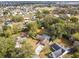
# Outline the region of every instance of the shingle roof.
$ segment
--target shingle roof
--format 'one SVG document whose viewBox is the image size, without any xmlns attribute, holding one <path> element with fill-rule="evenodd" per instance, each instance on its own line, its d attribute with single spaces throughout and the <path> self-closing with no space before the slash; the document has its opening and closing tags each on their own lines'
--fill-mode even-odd
<svg viewBox="0 0 79 59">
<path fill-rule="evenodd" d="M 49 40 L 50 38 L 51 37 L 45 34 L 41 35 L 37 35 L 36 38 L 42 40 L 46 39 Z"/>
</svg>

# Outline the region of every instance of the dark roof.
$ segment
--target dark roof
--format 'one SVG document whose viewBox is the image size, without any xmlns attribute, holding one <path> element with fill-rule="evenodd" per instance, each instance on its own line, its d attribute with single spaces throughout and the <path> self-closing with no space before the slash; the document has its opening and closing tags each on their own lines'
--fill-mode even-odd
<svg viewBox="0 0 79 59">
<path fill-rule="evenodd" d="M 54 45 L 53 43 L 50 47 L 55 50 L 55 51 L 50 54 L 53 54 L 49 57 L 53 57 L 56 58 L 63 54 L 66 50 L 70 52 L 67 53 L 73 53 L 75 51 L 72 46 L 72 48 L 62 48 L 62 46 L 58 46 L 60 45 L 54 43 Z"/>
<path fill-rule="evenodd" d="M 61 46 L 60 48 L 57 44 L 54 44 L 50 46 L 55 50 L 57 50 L 61 48 Z"/>
<path fill-rule="evenodd" d="M 54 58 L 58 57 L 64 53 L 66 51 L 63 49 L 58 49 L 57 51 L 53 52 L 53 57 L 56 57 Z"/>
</svg>

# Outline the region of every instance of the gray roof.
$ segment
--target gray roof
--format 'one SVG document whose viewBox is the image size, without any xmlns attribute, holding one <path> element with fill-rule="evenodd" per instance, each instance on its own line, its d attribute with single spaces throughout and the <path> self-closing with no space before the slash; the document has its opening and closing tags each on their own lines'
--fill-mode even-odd
<svg viewBox="0 0 79 59">
<path fill-rule="evenodd" d="M 53 57 L 56 58 L 63 54 L 63 52 L 64 52 L 66 51 L 62 49 L 58 49 L 60 50 L 55 50 L 57 51 L 53 52 Z"/>
<path fill-rule="evenodd" d="M 49 40 L 50 38 L 51 37 L 45 34 L 42 35 L 38 35 L 37 34 L 36 39 L 44 40 L 45 39 Z"/>
<path fill-rule="evenodd" d="M 69 51 L 73 50 L 69 47 L 63 47 L 57 44 L 52 44 L 54 45 L 50 46 L 56 50 L 50 54 L 52 54 L 52 57 L 57 58 L 62 55 L 65 51 Z"/>
</svg>

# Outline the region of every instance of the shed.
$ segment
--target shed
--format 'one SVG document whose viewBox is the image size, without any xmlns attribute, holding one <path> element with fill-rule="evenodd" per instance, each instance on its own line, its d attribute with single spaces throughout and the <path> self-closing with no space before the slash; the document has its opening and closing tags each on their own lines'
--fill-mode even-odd
<svg viewBox="0 0 79 59">
<path fill-rule="evenodd" d="M 36 55 L 39 55 L 42 50 L 43 50 L 44 46 L 42 45 L 38 45 L 38 46 L 35 50 Z"/>
<path fill-rule="evenodd" d="M 42 45 L 48 45 L 49 44 L 50 36 L 49 36 L 45 34 L 41 35 L 37 35 L 36 38 L 36 39 L 40 40 L 36 43 L 38 44 L 38 43 Z"/>
</svg>

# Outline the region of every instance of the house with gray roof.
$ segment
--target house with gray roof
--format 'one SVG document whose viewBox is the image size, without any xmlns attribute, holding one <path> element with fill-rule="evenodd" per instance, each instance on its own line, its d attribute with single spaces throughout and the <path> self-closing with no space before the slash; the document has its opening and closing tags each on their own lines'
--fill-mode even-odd
<svg viewBox="0 0 79 59">
<path fill-rule="evenodd" d="M 45 34 L 41 34 L 43 35 L 38 35 L 37 34 L 36 39 L 38 39 L 37 45 L 39 43 L 42 45 L 47 45 L 48 44 L 51 37 Z"/>
<path fill-rule="evenodd" d="M 61 58 L 66 54 L 72 52 L 73 52 L 73 47 L 63 47 L 58 44 L 54 44 L 50 46 L 54 51 L 55 52 L 51 52 L 48 56 L 48 57 L 53 58 Z"/>
<path fill-rule="evenodd" d="M 53 52 L 53 54 L 52 54 L 54 58 L 56 58 L 63 54 L 65 51 L 66 50 L 60 49 L 56 50 L 58 51 Z"/>
<path fill-rule="evenodd" d="M 46 40 L 44 39 L 50 40 L 50 36 L 46 35 L 47 34 L 43 34 L 42 35 L 38 35 L 37 34 L 36 39 L 42 40 Z"/>
</svg>

